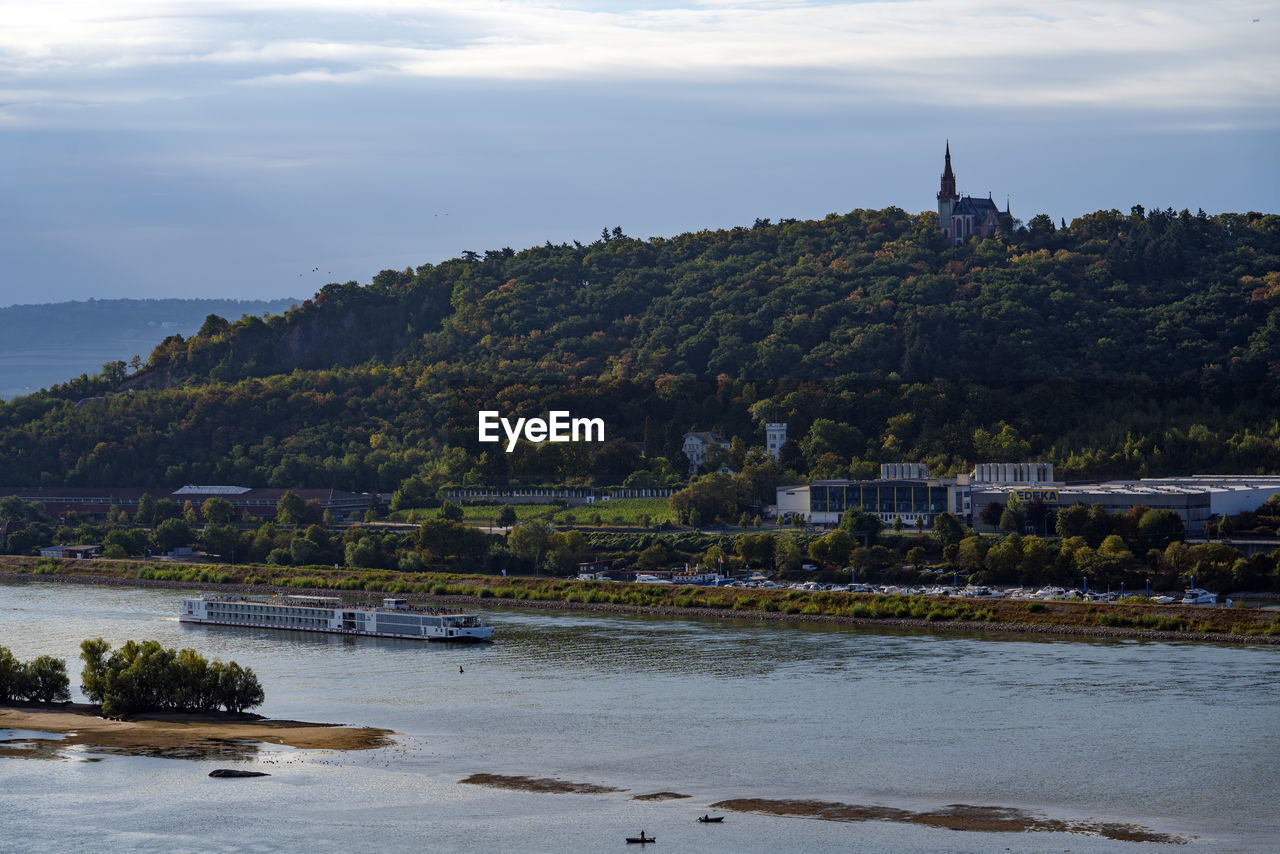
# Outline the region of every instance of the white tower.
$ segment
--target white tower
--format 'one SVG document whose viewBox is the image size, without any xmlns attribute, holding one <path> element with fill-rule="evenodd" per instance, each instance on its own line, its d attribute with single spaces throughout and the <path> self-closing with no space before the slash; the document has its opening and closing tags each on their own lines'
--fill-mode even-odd
<svg viewBox="0 0 1280 854">
<path fill-rule="evenodd" d="M 779 460 L 781 446 L 786 442 L 787 423 L 768 423 L 765 425 L 766 431 L 766 447 L 769 454 L 773 457 L 775 461 Z"/>
</svg>

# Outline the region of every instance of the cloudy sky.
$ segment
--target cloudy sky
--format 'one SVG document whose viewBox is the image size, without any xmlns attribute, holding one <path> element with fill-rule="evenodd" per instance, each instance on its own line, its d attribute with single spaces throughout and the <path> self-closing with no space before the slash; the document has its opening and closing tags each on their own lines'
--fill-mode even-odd
<svg viewBox="0 0 1280 854">
<path fill-rule="evenodd" d="M 606 225 L 640 237 L 893 205 L 915 212 L 934 208 L 944 144 L 950 138 L 960 192 L 1011 200 L 1014 215 L 1065 217 L 1137 204 L 1210 211 L 1280 211 L 1280 14 L 1273 2 L 1019 2 L 1008 0 L 837 2 L 794 0 L 561 0 L 245 0 L 28 0 L 0 4 L 0 305 L 98 297 L 303 297 L 330 281 L 368 281 L 376 271 L 444 260 L 463 251 L 596 238 Z"/>
</svg>

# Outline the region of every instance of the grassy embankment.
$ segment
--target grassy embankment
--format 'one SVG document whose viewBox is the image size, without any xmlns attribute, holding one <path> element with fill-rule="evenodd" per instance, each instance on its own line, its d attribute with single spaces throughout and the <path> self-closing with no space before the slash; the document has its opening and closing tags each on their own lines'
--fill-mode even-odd
<svg viewBox="0 0 1280 854">
<path fill-rule="evenodd" d="M 73 560 L 0 556 L 0 572 L 39 576 L 71 576 L 91 582 L 118 583 L 166 582 L 207 588 L 247 585 L 268 589 L 314 589 L 414 596 L 461 597 L 469 600 L 564 604 L 574 607 L 681 609 L 732 616 L 865 621 L 917 621 L 940 628 L 952 623 L 1020 625 L 1032 628 L 1063 627 L 1086 633 L 1092 630 L 1152 631 L 1215 636 L 1280 637 L 1280 616 L 1272 611 L 1126 603 L 1032 602 L 1013 600 L 983 600 L 807 592 L 593 582 L 546 578 L 504 578 L 496 576 L 311 567 L 245 566 L 102 560 Z"/>
</svg>

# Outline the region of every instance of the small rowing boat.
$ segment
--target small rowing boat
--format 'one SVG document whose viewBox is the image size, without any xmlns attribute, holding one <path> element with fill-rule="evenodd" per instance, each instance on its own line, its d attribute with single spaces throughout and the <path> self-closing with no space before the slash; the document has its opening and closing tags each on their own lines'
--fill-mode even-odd
<svg viewBox="0 0 1280 854">
<path fill-rule="evenodd" d="M 723 822 L 725 816 L 712 817 L 708 815 L 704 815 L 696 820 L 701 823 L 718 823 Z"/>
<path fill-rule="evenodd" d="M 656 837 L 646 837 L 642 830 L 640 837 L 627 837 L 626 840 L 627 844 L 637 843 L 642 845 L 650 843 L 656 842 Z"/>
</svg>

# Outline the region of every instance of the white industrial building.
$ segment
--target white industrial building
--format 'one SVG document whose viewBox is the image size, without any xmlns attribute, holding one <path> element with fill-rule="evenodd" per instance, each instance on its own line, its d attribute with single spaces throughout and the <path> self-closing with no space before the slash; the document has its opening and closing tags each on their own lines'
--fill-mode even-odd
<svg viewBox="0 0 1280 854">
<path fill-rule="evenodd" d="M 931 478 L 926 466 L 916 463 L 890 463 L 882 465 L 879 481 L 826 480 L 777 488 L 777 518 L 797 516 L 814 525 L 836 525 L 848 508 L 856 507 L 890 525 L 898 517 L 910 529 L 918 524 L 930 529 L 937 514 L 948 511 L 980 532 L 998 530 L 980 521 L 984 508 L 993 502 L 1003 507 L 1014 494 L 1025 504 L 1040 502 L 1053 514 L 1073 504 L 1100 505 L 1109 513 L 1122 513 L 1137 505 L 1176 511 L 1183 520 L 1188 536 L 1202 536 L 1207 523 L 1224 515 L 1255 510 L 1280 490 L 1280 476 L 1207 475 L 1069 484 L 1055 480 L 1052 463 L 980 463 L 969 474 L 951 478 Z"/>
<path fill-rule="evenodd" d="M 977 531 L 992 531 L 997 529 L 982 523 L 980 518 L 985 506 L 991 503 L 1007 504 L 1010 496 L 1016 493 L 1024 503 L 1034 500 L 1041 501 L 1053 512 L 1076 503 L 1101 505 L 1108 513 L 1125 512 L 1137 505 L 1176 511 L 1182 519 L 1189 537 L 1202 535 L 1207 523 L 1224 515 L 1256 510 L 1274 494 L 1280 493 L 1280 475 L 1261 476 L 1198 475 L 1191 476 L 1059 485 L 1037 488 L 1006 484 L 973 485 L 972 523 Z"/>
</svg>

